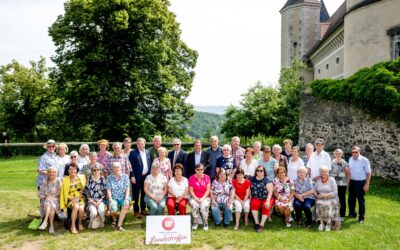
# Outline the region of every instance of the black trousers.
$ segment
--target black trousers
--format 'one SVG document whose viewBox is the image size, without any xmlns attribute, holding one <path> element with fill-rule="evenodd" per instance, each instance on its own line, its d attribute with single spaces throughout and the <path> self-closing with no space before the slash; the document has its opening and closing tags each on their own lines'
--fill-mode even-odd
<svg viewBox="0 0 400 250">
<path fill-rule="evenodd" d="M 363 189 L 365 182 L 365 180 L 361 181 L 350 180 L 349 191 L 348 203 L 349 207 L 349 214 L 352 215 L 356 215 L 355 209 L 356 205 L 356 199 L 357 199 L 359 207 L 359 219 L 363 221 L 365 214 L 365 193 Z"/>
<path fill-rule="evenodd" d="M 340 204 L 340 217 L 345 217 L 346 211 L 346 196 L 347 186 L 337 186 L 338 188 L 338 193 Z"/>
<path fill-rule="evenodd" d="M 139 205 L 140 207 L 140 211 L 145 211 L 146 204 L 145 204 L 144 200 L 145 194 L 144 189 L 144 185 L 145 177 L 147 176 L 142 176 L 142 177 L 141 181 L 134 184 L 132 184 L 132 200 L 134 200 L 135 201 L 134 206 L 134 212 L 139 212 Z M 140 198 L 139 196 L 140 194 Z"/>
</svg>

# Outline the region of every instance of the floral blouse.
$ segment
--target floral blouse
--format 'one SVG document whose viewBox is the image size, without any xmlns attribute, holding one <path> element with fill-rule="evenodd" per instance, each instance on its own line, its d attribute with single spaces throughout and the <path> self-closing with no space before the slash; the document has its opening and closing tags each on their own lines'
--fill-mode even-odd
<svg viewBox="0 0 400 250">
<path fill-rule="evenodd" d="M 97 201 L 106 197 L 106 191 L 105 186 L 106 182 L 104 177 L 103 176 L 99 176 L 101 177 L 97 180 L 93 180 L 93 178 L 92 177 L 88 178 L 88 183 L 87 181 L 86 188 L 88 193 L 88 197 L 86 198 L 90 198 L 94 200 L 95 201 Z"/>
<path fill-rule="evenodd" d="M 103 152 L 105 153 L 98 152 L 97 157 L 97 162 L 103 165 L 104 166 L 108 166 L 108 163 L 110 159 L 111 155 L 112 154 L 108 151 Z"/>
<path fill-rule="evenodd" d="M 293 181 L 290 178 L 286 177 L 285 176 L 285 180 L 282 182 L 277 178 L 274 179 L 273 183 L 274 189 L 278 194 L 278 199 L 280 198 L 287 199 L 290 195 L 291 190 L 293 190 L 295 189 Z"/>
<path fill-rule="evenodd" d="M 126 191 L 127 188 L 128 190 L 130 185 L 129 178 L 127 175 L 121 173 L 120 175 L 120 179 L 118 181 L 112 173 L 107 179 L 106 185 L 106 189 L 110 190 L 111 192 L 112 197 L 110 197 L 114 200 L 119 200 L 125 197 Z"/>
<path fill-rule="evenodd" d="M 230 194 L 233 189 L 232 184 L 226 181 L 223 183 L 220 182 L 216 180 L 214 180 L 212 184 L 211 191 L 214 196 L 217 203 L 227 203 L 229 199 Z"/>
<path fill-rule="evenodd" d="M 349 165 L 346 161 L 342 159 L 340 162 L 336 162 L 336 160 L 333 160 L 332 163 L 331 167 L 330 176 L 334 178 L 338 186 L 347 186 L 345 170 L 349 167 Z"/>
<path fill-rule="evenodd" d="M 298 194 L 303 194 L 306 192 L 313 190 L 314 186 L 314 185 L 311 178 L 306 178 L 301 181 L 299 181 L 299 179 L 294 180 L 295 192 Z M 305 198 L 314 199 L 315 199 L 314 195 L 310 195 Z"/>
<path fill-rule="evenodd" d="M 151 176 L 153 175 L 148 175 L 145 180 L 145 184 L 146 182 L 148 185 L 148 191 L 152 194 L 158 197 L 161 197 L 163 194 L 165 190 L 165 185 L 167 182 L 167 177 L 161 174 L 160 174 L 156 177 Z"/>
<path fill-rule="evenodd" d="M 160 167 L 161 172 L 165 177 L 169 178 L 168 172 L 171 168 L 171 164 L 169 158 L 164 158 L 164 160 L 160 160 L 158 157 L 154 159 L 153 164 L 158 163 Z"/>
<path fill-rule="evenodd" d="M 232 171 L 236 168 L 234 158 L 232 157 L 226 158 L 223 156 L 222 156 L 217 159 L 217 163 L 216 167 L 221 168 L 225 170 L 228 176 L 232 173 Z"/>
<path fill-rule="evenodd" d="M 261 180 L 257 180 L 254 176 L 251 180 L 251 195 L 254 199 L 255 198 L 262 200 L 267 199 L 268 195 L 268 191 L 266 187 L 267 184 L 272 182 L 266 177 Z"/>
<path fill-rule="evenodd" d="M 52 183 L 50 183 L 46 180 L 44 180 L 41 184 L 39 191 L 39 198 L 40 200 L 53 199 L 58 201 L 60 200 L 61 182 L 59 179 L 57 179 Z"/>
</svg>

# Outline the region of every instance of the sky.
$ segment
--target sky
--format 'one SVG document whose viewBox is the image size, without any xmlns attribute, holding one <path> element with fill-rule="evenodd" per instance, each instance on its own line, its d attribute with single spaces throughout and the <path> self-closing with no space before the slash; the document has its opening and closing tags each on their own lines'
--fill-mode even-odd
<svg viewBox="0 0 400 250">
<path fill-rule="evenodd" d="M 182 31 L 181 39 L 191 48 L 198 52 L 199 56 L 195 70 L 196 76 L 193 83 L 192 90 L 187 102 L 197 106 L 219 106 L 238 105 L 241 99 L 241 95 L 247 91 L 250 86 L 259 81 L 266 85 L 276 85 L 279 79 L 280 61 L 280 10 L 287 0 L 170 0 L 170 10 L 176 14 L 176 19 Z M 38 61 L 41 55 L 47 59 L 47 65 L 51 66 L 50 56 L 54 55 L 55 48 L 51 39 L 48 34 L 48 27 L 56 20 L 57 16 L 63 14 L 63 0 L 0 0 L 0 65 L 5 65 L 15 59 L 20 63 L 28 66 L 31 60 Z M 324 0 L 330 15 L 344 2 L 339 0 Z"/>
</svg>

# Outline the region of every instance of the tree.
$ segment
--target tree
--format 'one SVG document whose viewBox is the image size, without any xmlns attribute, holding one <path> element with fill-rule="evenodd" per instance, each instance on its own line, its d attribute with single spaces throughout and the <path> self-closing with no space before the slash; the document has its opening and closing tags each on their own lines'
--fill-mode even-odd
<svg viewBox="0 0 400 250">
<path fill-rule="evenodd" d="M 49 136 L 55 135 L 50 127 L 55 124 L 55 118 L 58 113 L 58 101 L 55 97 L 55 90 L 54 85 L 47 76 L 48 71 L 45 65 L 45 59 L 42 57 L 38 62 L 30 61 L 31 68 L 25 67 L 14 60 L 10 64 L 0 67 L 0 112 L 1 126 L 12 134 L 16 140 L 23 140 L 30 141 L 45 140 Z"/>
<path fill-rule="evenodd" d="M 98 0 L 94 1 L 80 0 L 73 0 L 65 2 L 65 14 L 58 17 L 56 21 L 48 30 L 56 46 L 56 54 L 52 59 L 57 66 L 52 73 L 68 114 L 68 120 L 76 132 L 79 126 L 88 126 L 96 132 L 96 136 L 112 139 L 119 139 L 125 134 L 132 136 L 149 136 L 157 132 L 168 133 L 172 136 L 177 136 L 185 132 L 179 127 L 193 116 L 193 108 L 185 102 L 190 92 L 194 75 L 194 69 L 197 59 L 197 53 L 180 40 L 180 31 L 174 15 L 168 10 L 169 0 Z"/>
</svg>

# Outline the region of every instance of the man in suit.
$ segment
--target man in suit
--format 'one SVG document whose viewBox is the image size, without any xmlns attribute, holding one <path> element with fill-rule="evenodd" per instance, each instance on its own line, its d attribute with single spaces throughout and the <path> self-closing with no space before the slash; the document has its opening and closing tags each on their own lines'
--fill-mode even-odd
<svg viewBox="0 0 400 250">
<path fill-rule="evenodd" d="M 200 163 L 204 165 L 209 161 L 208 156 L 206 152 L 202 150 L 202 145 L 201 140 L 196 139 L 194 143 L 194 151 L 188 154 L 185 169 L 185 177 L 190 178 L 194 173 L 195 175 L 195 166 Z"/>
<path fill-rule="evenodd" d="M 144 199 L 145 195 L 144 190 L 144 181 L 147 176 L 151 173 L 151 159 L 149 150 L 145 149 L 145 145 L 146 141 L 144 138 L 138 138 L 136 142 L 138 148 L 130 152 L 129 156 L 129 160 L 131 164 L 132 168 L 131 176 L 132 188 L 132 200 L 135 201 L 134 206 L 134 212 L 137 218 L 142 218 L 145 214 L 145 204 Z M 139 211 L 139 202 L 140 204 L 140 214 Z M 140 194 L 140 203 L 139 200 L 139 192 Z"/>
<path fill-rule="evenodd" d="M 168 154 L 168 158 L 170 159 L 172 169 L 174 167 L 176 163 L 179 163 L 183 165 L 185 169 L 186 161 L 187 154 L 181 149 L 181 140 L 177 138 L 175 138 L 172 143 L 174 149 L 169 152 Z"/>
</svg>

